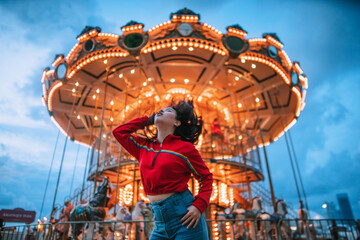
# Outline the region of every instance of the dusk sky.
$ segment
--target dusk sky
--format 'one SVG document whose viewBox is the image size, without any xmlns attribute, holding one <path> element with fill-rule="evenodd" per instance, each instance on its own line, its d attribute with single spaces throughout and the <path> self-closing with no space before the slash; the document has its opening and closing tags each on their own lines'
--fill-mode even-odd
<svg viewBox="0 0 360 240">
<path fill-rule="evenodd" d="M 333 201 L 337 206 L 336 193 L 348 193 L 355 218 L 360 218 L 360 101 L 356 98 L 360 97 L 360 3 L 356 1 L 304 0 L 295 1 L 267 0 L 246 1 L 236 0 L 167 1 L 163 0 L 145 1 L 101 1 L 97 0 L 75 1 L 13 1 L 0 0 L 0 188 L 0 209 L 24 208 L 39 213 L 58 131 L 41 100 L 42 93 L 41 80 L 43 69 L 51 65 L 56 54 L 67 54 L 77 42 L 76 37 L 86 25 L 99 26 L 104 33 L 122 34 L 120 28 L 132 19 L 145 24 L 145 30 L 169 20 L 170 13 L 186 7 L 201 15 L 201 22 L 208 23 L 224 33 L 228 25 L 239 24 L 248 32 L 247 38 L 261 37 L 264 32 L 275 32 L 284 44 L 284 48 L 292 61 L 299 61 L 301 66 L 309 81 L 305 107 L 291 133 L 311 211 L 324 217 L 325 213 L 321 206 L 326 201 Z M 267 147 L 275 192 L 277 196 L 284 199 L 296 209 L 298 208 L 296 189 L 292 174 L 284 136 Z M 72 142 L 68 143 L 57 199 L 57 203 L 62 203 L 70 193 L 72 179 L 78 145 Z M 51 209 L 65 136 L 60 133 L 59 143 L 56 152 L 43 215 L 48 216 Z M 72 190 L 79 188 L 82 182 L 87 150 L 85 146 L 80 146 L 77 166 Z"/>
</svg>

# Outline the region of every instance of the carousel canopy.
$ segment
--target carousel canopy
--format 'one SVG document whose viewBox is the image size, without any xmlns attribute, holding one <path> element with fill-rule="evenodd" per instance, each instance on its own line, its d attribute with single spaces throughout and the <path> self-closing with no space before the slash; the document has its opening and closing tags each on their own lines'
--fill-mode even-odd
<svg viewBox="0 0 360 240">
<path fill-rule="evenodd" d="M 241 139 L 241 132 L 247 132 L 254 136 L 260 145 L 273 142 L 295 123 L 305 105 L 305 98 L 307 86 L 307 79 L 298 62 L 292 62 L 284 50 L 284 45 L 275 33 L 265 33 L 261 38 L 247 38 L 247 32 L 237 24 L 227 27 L 225 34 L 206 23 L 199 22 L 201 16 L 188 9 L 183 9 L 170 15 L 170 20 L 145 31 L 142 23 L 131 21 L 120 28 L 123 34 L 101 33 L 101 28 L 88 26 L 77 36 L 77 42 L 67 56 L 60 54 L 56 56 L 51 68 L 45 68 L 43 75 L 43 100 L 55 124 L 68 136 L 78 142 L 91 145 L 94 139 L 99 137 L 101 124 L 103 133 L 108 132 L 115 126 L 138 116 L 149 115 L 168 105 L 172 99 L 193 99 L 197 110 L 205 122 L 205 129 L 209 129 L 213 120 L 217 118 L 221 126 L 232 128 L 237 138 Z"/>
</svg>

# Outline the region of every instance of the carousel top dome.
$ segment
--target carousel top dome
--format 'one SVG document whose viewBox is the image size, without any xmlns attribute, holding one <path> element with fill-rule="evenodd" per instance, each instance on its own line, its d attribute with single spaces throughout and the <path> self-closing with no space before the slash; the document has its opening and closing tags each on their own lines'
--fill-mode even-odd
<svg viewBox="0 0 360 240">
<path fill-rule="evenodd" d="M 77 36 L 77 42 L 67 56 L 58 54 L 51 68 L 45 69 L 42 77 L 43 91 L 43 100 L 53 121 L 66 135 L 78 142 L 89 145 L 103 132 L 110 132 L 114 126 L 138 116 L 149 115 L 170 103 L 171 99 L 193 99 L 198 113 L 204 118 L 206 131 L 210 131 L 211 122 L 216 118 L 232 138 L 240 141 L 245 132 L 254 135 L 259 145 L 273 142 L 295 123 L 305 105 L 307 79 L 298 62 L 292 62 L 284 50 L 284 45 L 275 33 L 265 33 L 261 38 L 247 38 L 247 33 L 239 24 L 227 26 L 225 34 L 206 23 L 199 22 L 201 16 L 185 8 L 170 14 L 170 20 L 144 31 L 144 24 L 132 21 L 121 27 L 122 34 L 102 33 L 101 28 L 88 26 Z"/>
</svg>

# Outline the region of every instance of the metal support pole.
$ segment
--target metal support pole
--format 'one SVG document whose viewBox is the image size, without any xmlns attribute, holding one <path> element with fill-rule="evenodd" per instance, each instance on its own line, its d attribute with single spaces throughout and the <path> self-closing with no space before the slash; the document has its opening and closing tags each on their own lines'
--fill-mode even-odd
<svg viewBox="0 0 360 240">
<path fill-rule="evenodd" d="M 64 158 L 67 144 L 69 129 L 70 131 L 71 119 L 73 114 L 76 97 L 76 95 L 75 94 L 71 110 L 70 117 L 69 115 L 69 120 L 66 133 L 64 146 L 61 161 L 58 176 L 55 193 L 54 197 L 53 202 L 51 213 L 51 217 L 55 206 L 55 205 L 57 194 L 60 178 L 61 175 Z M 77 88 L 76 86 L 75 91 L 76 93 Z"/>
<path fill-rule="evenodd" d="M 104 97 L 102 109 L 101 115 L 100 126 L 98 142 L 98 151 L 97 164 L 95 173 L 94 186 L 94 192 L 96 191 L 97 183 L 98 170 L 99 166 L 100 156 L 100 151 L 102 135 L 103 119 L 104 112 L 105 108 L 106 96 L 107 93 L 108 79 L 110 68 L 107 68 L 106 71 L 106 77 L 105 84 Z"/>
</svg>

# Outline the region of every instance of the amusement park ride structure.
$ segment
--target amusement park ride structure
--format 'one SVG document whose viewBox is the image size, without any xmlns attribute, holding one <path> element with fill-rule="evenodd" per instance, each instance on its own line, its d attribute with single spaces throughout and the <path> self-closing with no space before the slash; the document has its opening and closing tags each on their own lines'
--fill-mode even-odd
<svg viewBox="0 0 360 240">
<path fill-rule="evenodd" d="M 99 27 L 87 27 L 76 37 L 78 41 L 67 56 L 58 54 L 52 64 L 53 69 L 45 69 L 42 77 L 43 93 L 43 101 L 49 112 L 51 119 L 68 138 L 91 148 L 88 166 L 87 180 L 96 183 L 101 180 L 100 174 L 107 177 L 116 189 L 117 202 L 123 205 L 132 206 L 139 200 L 148 201 L 142 188 L 137 161 L 118 144 L 111 134 L 113 128 L 136 117 L 151 114 L 168 105 L 174 99 L 193 99 L 196 111 L 204 121 L 204 130 L 196 146 L 214 176 L 213 193 L 210 206 L 206 213 L 208 218 L 214 218 L 214 210 L 218 207 L 230 207 L 237 201 L 245 208 L 249 207 L 251 196 L 251 183 L 265 180 L 261 163 L 259 147 L 263 147 L 266 169 L 270 175 L 265 146 L 275 141 L 294 125 L 305 105 L 307 79 L 298 62 L 291 62 L 283 48 L 283 44 L 275 33 L 266 33 L 260 38 L 247 38 L 247 32 L 238 25 L 227 26 L 225 34 L 205 23 L 200 22 L 200 15 L 186 9 L 170 14 L 170 20 L 145 31 L 144 24 L 132 21 L 121 28 L 123 34 L 102 33 Z M 190 179 L 189 189 L 196 194 L 199 185 L 195 179 Z M 219 123 L 221 134 L 212 133 L 212 125 L 215 119 Z M 270 185 L 273 205 L 275 200 L 270 177 Z M 146 131 L 136 133 L 145 136 Z"/>
</svg>

